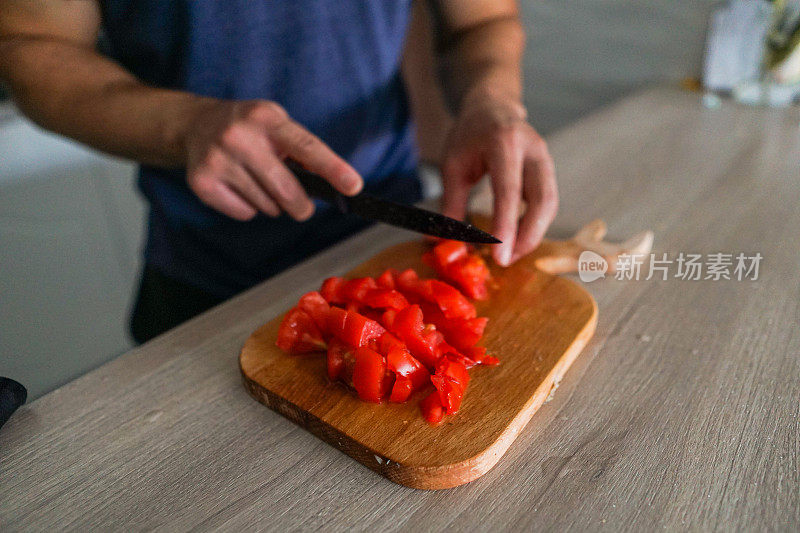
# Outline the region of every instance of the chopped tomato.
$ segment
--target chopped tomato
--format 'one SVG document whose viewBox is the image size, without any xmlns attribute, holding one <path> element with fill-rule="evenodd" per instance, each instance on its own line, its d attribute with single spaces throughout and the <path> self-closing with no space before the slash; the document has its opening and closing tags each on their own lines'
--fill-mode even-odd
<svg viewBox="0 0 800 533">
<path fill-rule="evenodd" d="M 399 292 L 393 289 L 383 289 L 379 288 L 368 290 L 360 301 L 371 308 L 382 308 L 401 309 L 409 305 L 407 299 Z"/>
<path fill-rule="evenodd" d="M 407 346 L 413 356 L 427 366 L 433 368 L 438 360 L 436 345 L 432 343 L 432 338 L 423 335 L 424 325 L 422 311 L 418 305 L 411 305 L 398 312 L 392 324 L 391 331 L 399 337 Z"/>
<path fill-rule="evenodd" d="M 348 381 L 345 371 L 347 364 L 347 359 L 353 357 L 349 347 L 338 339 L 333 338 L 328 345 L 327 356 L 327 371 L 329 379 L 333 381 L 339 380 Z"/>
<path fill-rule="evenodd" d="M 437 425 L 442 422 L 444 415 L 444 408 L 441 403 L 440 397 L 437 391 L 434 391 L 420 402 L 420 406 L 423 416 L 426 420 L 426 421 L 432 425 Z"/>
<path fill-rule="evenodd" d="M 401 291 L 408 297 L 408 293 L 416 293 L 419 289 L 418 285 L 419 279 L 417 272 L 412 269 L 408 269 L 396 275 L 395 280 L 396 288 Z"/>
<path fill-rule="evenodd" d="M 474 346 L 463 351 L 463 354 L 477 363 L 486 366 L 496 366 L 500 364 L 500 360 L 497 358 L 486 354 L 486 348 L 481 346 Z"/>
<path fill-rule="evenodd" d="M 396 289 L 395 278 L 398 272 L 393 269 L 388 269 L 382 273 L 376 280 L 377 285 L 382 288 L 387 289 Z"/>
<path fill-rule="evenodd" d="M 435 374 L 431 377 L 431 381 L 434 385 L 439 393 L 441 403 L 444 407 L 447 414 L 453 414 L 457 413 L 460 407 L 464 393 L 469 383 L 469 375 L 467 370 L 463 363 L 454 358 L 448 356 L 441 359 L 437 365 Z"/>
<path fill-rule="evenodd" d="M 465 244 L 452 241 L 442 241 L 429 252 L 422 257 L 431 265 L 442 279 L 454 284 L 469 297 L 478 300 L 485 300 L 488 296 L 486 284 L 490 277 L 490 272 L 483 258 L 470 250 Z"/>
<path fill-rule="evenodd" d="M 366 347 L 358 347 L 355 352 L 355 364 L 353 374 L 353 384 L 360 398 L 366 401 L 378 403 L 382 399 L 386 392 L 385 386 L 386 386 L 385 376 L 386 370 L 386 364 L 382 355 Z"/>
<path fill-rule="evenodd" d="M 365 345 L 369 340 L 379 337 L 386 331 L 379 323 L 364 316 L 356 312 L 346 310 L 336 307 L 331 307 L 328 319 L 328 324 L 329 332 L 337 338 L 353 347 L 360 347 Z"/>
<path fill-rule="evenodd" d="M 419 305 L 423 311 L 424 319 L 427 322 L 435 325 L 437 329 L 443 333 L 446 341 L 457 349 L 462 350 L 475 345 L 481 338 L 489 319 L 484 317 L 447 319 L 439 308 L 434 304 L 428 302 L 424 302 Z"/>
<path fill-rule="evenodd" d="M 468 296 L 477 300 L 485 300 L 488 296 L 488 292 L 486 284 L 490 277 L 490 273 L 488 267 L 485 262 L 480 256 L 474 255 L 470 255 L 462 260 L 448 265 L 442 275 L 445 279 L 452 282 L 456 285 Z"/>
<path fill-rule="evenodd" d="M 319 329 L 312 318 L 304 311 L 296 307 L 290 310 L 284 317 L 279 328 L 276 345 L 283 350 L 290 353 L 295 354 L 311 353 L 317 351 L 324 351 L 326 348 L 326 344 Z"/>
<path fill-rule="evenodd" d="M 397 377 L 393 385 L 389 398 L 390 402 L 399 403 L 407 401 L 414 389 L 412 381 L 407 378 Z"/>
<path fill-rule="evenodd" d="M 472 318 L 476 316 L 476 311 L 474 306 L 457 289 L 446 283 L 438 280 L 426 280 L 420 283 L 421 288 L 420 293 L 424 298 L 437 304 L 447 319 L 460 318 Z"/>
<path fill-rule="evenodd" d="M 398 379 L 406 379 L 411 382 L 413 390 L 417 390 L 429 382 L 430 375 L 426 368 L 415 358 L 411 354 L 405 347 L 393 346 L 386 355 L 387 365 L 388 369 L 396 375 Z"/>
<path fill-rule="evenodd" d="M 448 341 L 456 348 L 460 350 L 464 350 L 477 344 L 482 337 L 486 326 L 488 322 L 488 318 L 484 317 L 477 317 L 468 319 L 455 319 L 446 324 L 445 335 Z"/>
<path fill-rule="evenodd" d="M 423 259 L 431 266 L 438 270 L 439 268 L 460 260 L 466 257 L 469 251 L 467 246 L 464 242 L 449 240 L 442 240 L 429 252 L 423 255 Z"/>
<path fill-rule="evenodd" d="M 393 402 L 405 402 L 416 392 L 433 384 L 435 390 L 419 402 L 425 420 L 434 425 L 441 423 L 445 415 L 458 413 L 470 378 L 467 370 L 476 365 L 499 365 L 498 358 L 487 355 L 485 348 L 478 345 L 489 319 L 477 316 L 475 306 L 466 298 L 483 299 L 488 296 L 486 285 L 491 273 L 484 260 L 469 246 L 461 242 L 442 240 L 422 258 L 435 269 L 440 279 L 421 279 L 414 269 L 399 272 L 388 268 L 376 278 L 365 277 L 348 280 L 336 276 L 326 279 L 319 290 L 307 293 L 301 297 L 296 307 L 287 312 L 280 326 L 276 344 L 285 351 L 295 354 L 326 350 L 327 375 L 332 380 L 340 380 L 355 388 L 360 398 L 366 401 L 379 402 L 386 398 Z"/>
<path fill-rule="evenodd" d="M 298 308 L 307 313 L 313 320 L 319 329 L 323 334 L 327 333 L 327 324 L 330 307 L 328 303 L 319 292 L 313 291 L 307 293 L 301 297 L 298 303 Z"/>
<path fill-rule="evenodd" d="M 391 330 L 393 326 L 394 321 L 397 314 L 397 311 L 393 309 L 387 309 L 383 314 L 381 318 L 380 323 L 386 328 Z"/>
<path fill-rule="evenodd" d="M 399 339 L 394 335 L 388 331 L 379 337 L 378 342 L 378 351 L 384 355 L 388 355 L 389 351 L 393 349 L 393 348 L 406 349 L 406 345 Z"/>
<path fill-rule="evenodd" d="M 324 299 L 330 304 L 345 304 L 345 299 L 342 290 L 345 283 L 344 279 L 340 277 L 330 277 L 324 281 L 321 287 L 320 292 Z"/>
<path fill-rule="evenodd" d="M 341 290 L 344 297 L 348 302 L 364 303 L 364 298 L 368 291 L 379 288 L 376 282 L 372 277 L 364 277 L 346 281 Z"/>
</svg>

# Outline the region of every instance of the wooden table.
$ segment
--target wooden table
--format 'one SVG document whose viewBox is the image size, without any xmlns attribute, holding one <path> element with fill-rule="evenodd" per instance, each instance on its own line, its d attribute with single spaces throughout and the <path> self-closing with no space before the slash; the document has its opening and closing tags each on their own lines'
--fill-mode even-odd
<svg viewBox="0 0 800 533">
<path fill-rule="evenodd" d="M 800 529 L 800 237 L 800 110 L 747 109 L 726 102 L 720 110 L 704 110 L 697 95 L 660 88 L 642 93 L 568 128 L 549 140 L 560 176 L 562 208 L 550 235 L 564 236 L 595 216 L 608 220 L 613 238 L 647 227 L 656 231 L 655 252 L 762 253 L 758 281 L 616 280 L 610 277 L 587 285 L 600 305 L 600 320 L 596 337 L 570 370 L 551 401 L 542 408 L 495 469 L 471 484 L 447 491 L 417 491 L 390 483 L 251 399 L 241 385 L 236 356 L 246 336 L 328 275 L 344 272 L 387 245 L 409 237 L 388 227 L 375 227 L 22 408 L 0 431 L 0 522 L 4 530 L 64 528 L 264 529 L 361 528 L 416 530 L 429 527 L 456 529 L 531 528 L 633 530 L 663 529 Z"/>
</svg>

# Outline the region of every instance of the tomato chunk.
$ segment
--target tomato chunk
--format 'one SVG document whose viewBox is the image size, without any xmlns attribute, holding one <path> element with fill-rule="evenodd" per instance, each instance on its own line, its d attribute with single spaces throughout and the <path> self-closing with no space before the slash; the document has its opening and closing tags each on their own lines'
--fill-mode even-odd
<svg viewBox="0 0 800 533">
<path fill-rule="evenodd" d="M 388 289 L 396 289 L 395 278 L 397 275 L 397 271 L 393 269 L 386 269 L 376 280 L 377 285 L 381 288 Z"/>
<path fill-rule="evenodd" d="M 330 306 L 320 293 L 316 291 L 306 293 L 300 299 L 297 307 L 309 315 L 313 320 L 322 334 L 327 334 L 327 323 Z"/>
<path fill-rule="evenodd" d="M 342 287 L 341 292 L 344 298 L 349 302 L 364 303 L 364 298 L 369 291 L 378 288 L 376 281 L 372 278 L 368 277 L 364 277 L 346 281 Z"/>
<path fill-rule="evenodd" d="M 437 347 L 435 343 L 436 339 L 430 335 L 424 335 L 425 326 L 423 322 L 423 315 L 419 305 L 411 305 L 398 312 L 393 321 L 391 331 L 399 337 L 407 346 L 413 356 L 427 366 L 433 368 L 438 360 Z"/>
<path fill-rule="evenodd" d="M 458 243 L 454 241 L 442 241 L 429 252 L 423 256 L 424 260 L 434 268 L 442 279 L 455 285 L 469 297 L 478 300 L 483 300 L 488 297 L 487 282 L 490 278 L 490 271 L 482 257 L 472 251 L 463 243 Z"/>
<path fill-rule="evenodd" d="M 331 307 L 328 319 L 328 328 L 331 334 L 342 341 L 354 347 L 360 347 L 366 345 L 370 340 L 379 338 L 386 330 L 379 323 L 353 311 L 349 311 L 336 307 Z"/>
<path fill-rule="evenodd" d="M 276 345 L 283 350 L 292 354 L 301 354 L 326 350 L 326 344 L 319 329 L 312 318 L 304 311 L 296 307 L 290 310 L 284 317 L 279 328 Z"/>
<path fill-rule="evenodd" d="M 407 378 L 398 377 L 393 384 L 389 399 L 390 402 L 398 403 L 402 403 L 408 400 L 414 389 L 412 381 Z"/>
<path fill-rule="evenodd" d="M 344 304 L 346 301 L 342 289 L 345 283 L 344 279 L 340 277 L 330 277 L 324 281 L 319 292 L 320 292 L 324 299 L 330 304 Z"/>
<path fill-rule="evenodd" d="M 434 391 L 420 402 L 420 408 L 426 421 L 432 425 L 437 425 L 441 423 L 443 419 L 445 411 L 440 399 L 438 392 Z"/>
<path fill-rule="evenodd" d="M 408 306 L 409 302 L 401 293 L 393 289 L 384 289 L 379 288 L 368 290 L 364 295 L 361 301 L 369 307 L 381 309 L 389 308 L 398 310 Z"/>
<path fill-rule="evenodd" d="M 353 372 L 353 384 L 360 398 L 366 401 L 379 403 L 385 394 L 386 380 L 385 382 L 386 364 L 382 355 L 366 347 L 358 347 L 355 352 L 355 364 Z"/>
<path fill-rule="evenodd" d="M 423 289 L 423 296 L 438 305 L 447 319 L 457 318 L 472 318 L 476 316 L 476 311 L 474 307 L 461 292 L 447 283 L 437 280 L 427 280 L 422 283 Z"/>
<path fill-rule="evenodd" d="M 443 357 L 437 365 L 435 374 L 431 377 L 431 381 L 438 391 L 441 403 L 444 407 L 447 414 L 453 414 L 457 413 L 460 407 L 464 393 L 469 383 L 470 378 L 467 370 L 463 363 L 454 358 L 448 357 Z"/>
<path fill-rule="evenodd" d="M 350 348 L 339 339 L 333 338 L 329 343 L 327 353 L 327 371 L 329 379 L 333 381 L 340 380 L 348 383 L 352 378 L 352 372 L 354 361 L 354 356 Z"/>
</svg>

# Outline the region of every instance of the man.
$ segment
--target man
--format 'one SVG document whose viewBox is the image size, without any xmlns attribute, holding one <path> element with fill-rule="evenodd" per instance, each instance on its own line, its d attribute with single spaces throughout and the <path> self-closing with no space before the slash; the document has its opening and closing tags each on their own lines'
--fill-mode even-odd
<svg viewBox="0 0 800 533">
<path fill-rule="evenodd" d="M 344 194 L 356 194 L 363 188 L 387 198 L 410 202 L 418 199 L 417 158 L 405 89 L 400 73 L 404 43 L 406 82 L 423 142 L 435 146 L 446 114 L 436 109 L 441 87 L 454 117 L 439 159 L 443 178 L 442 210 L 449 216 L 463 219 L 470 189 L 485 173 L 490 176 L 494 197 L 493 233 L 504 242 L 492 251 L 496 260 L 505 266 L 535 248 L 556 212 L 557 196 L 553 165 L 545 144 L 528 123 L 521 101 L 520 59 L 525 43 L 514 0 L 419 0 L 413 9 L 410 0 L 0 0 L 0 73 L 23 112 L 40 125 L 104 151 L 142 162 L 139 185 L 150 205 L 145 272 L 131 326 L 136 341 L 144 341 L 363 227 L 363 223 L 339 215 L 322 204 L 315 206 L 283 163 L 288 157 L 319 174 Z M 519 220 L 520 200 L 527 200 L 528 209 Z M 96 46 L 102 28 L 104 53 Z"/>
</svg>

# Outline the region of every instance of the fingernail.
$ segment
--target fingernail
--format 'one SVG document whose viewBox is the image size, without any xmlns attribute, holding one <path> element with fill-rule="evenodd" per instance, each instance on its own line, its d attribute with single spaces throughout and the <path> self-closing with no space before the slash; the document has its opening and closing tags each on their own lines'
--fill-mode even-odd
<svg viewBox="0 0 800 533">
<path fill-rule="evenodd" d="M 348 189 L 351 196 L 357 194 L 362 191 L 363 185 L 363 180 L 359 176 L 355 176 L 351 179 L 351 183 Z"/>
<path fill-rule="evenodd" d="M 499 256 L 499 262 L 501 266 L 508 266 L 510 263 L 512 251 L 509 247 L 505 247 L 500 250 Z"/>
</svg>

